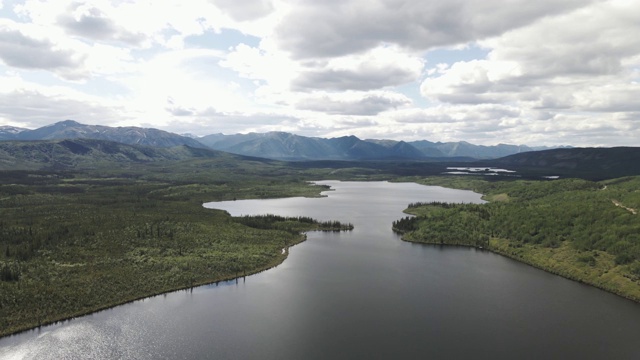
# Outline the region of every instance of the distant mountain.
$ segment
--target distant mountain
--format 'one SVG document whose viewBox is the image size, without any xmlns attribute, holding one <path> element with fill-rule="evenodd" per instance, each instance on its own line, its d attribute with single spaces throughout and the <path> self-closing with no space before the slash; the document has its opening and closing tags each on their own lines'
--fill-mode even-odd
<svg viewBox="0 0 640 360">
<path fill-rule="evenodd" d="M 370 139 L 362 140 L 354 136 L 347 136 L 332 138 L 307 137 L 284 132 L 253 133 L 228 135 L 220 134 L 213 134 L 198 138 L 188 135 L 180 135 L 152 128 L 128 127 L 113 127 L 97 125 L 85 125 L 72 120 L 67 120 L 33 130 L 4 126 L 0 127 L 0 140 L 26 140 L 89 139 L 106 140 L 135 145 L 143 145 L 159 147 L 170 147 L 185 145 L 195 148 L 208 148 L 242 155 L 280 160 L 385 160 L 394 159 L 444 161 L 467 161 L 475 159 L 489 159 L 502 157 L 513 154 L 536 150 L 524 145 L 513 145 L 501 144 L 493 146 L 474 145 L 467 142 L 433 142 L 425 140 L 408 142 L 402 141 Z"/>
<path fill-rule="evenodd" d="M 204 148 L 205 146 L 196 140 L 191 138 L 156 129 L 135 127 L 112 127 L 97 125 L 85 125 L 72 120 L 67 120 L 33 130 L 25 130 L 16 134 L 13 140 L 43 140 L 66 139 L 79 139 L 77 138 L 104 140 L 114 141 L 126 144 L 135 145 L 143 145 L 161 147 L 170 147 L 182 145 L 186 145 L 196 148 Z"/>
<path fill-rule="evenodd" d="M 239 134 L 225 135 L 221 133 L 214 134 L 208 135 L 198 138 L 198 141 L 207 146 L 211 148 L 220 150 L 222 149 L 226 149 L 239 144 L 245 142 L 260 138 L 266 136 L 270 133 L 257 133 Z"/>
<path fill-rule="evenodd" d="M 595 180 L 633 175 L 640 175 L 640 147 L 615 147 L 613 148 L 566 148 L 537 151 L 522 153 L 482 162 L 489 166 L 499 166 L 515 170 L 520 169 L 553 175 L 576 176 Z"/>
<path fill-rule="evenodd" d="M 470 157 L 478 159 L 486 159 L 497 158 L 523 152 L 533 151 L 533 148 L 523 145 L 514 145 L 500 144 L 491 146 L 475 145 L 464 141 L 458 142 L 448 142 L 444 143 L 440 142 L 435 143 L 424 140 L 408 143 L 426 153 L 429 151 L 437 151 L 446 157 Z"/>
<path fill-rule="evenodd" d="M 201 148 L 195 148 L 184 145 L 167 148 L 125 144 L 106 140 L 84 139 L 65 139 L 61 140 L 29 141 L 0 141 L 0 170 L 62 169 L 81 168 L 94 168 L 106 164 L 116 165 L 144 163 L 173 160 L 184 160 L 196 158 L 237 157 L 239 156 L 213 150 Z"/>
<path fill-rule="evenodd" d="M 233 136 L 217 145 L 228 144 L 224 151 L 239 154 L 285 160 L 297 160 L 327 158 L 334 158 L 332 154 L 333 150 L 322 139 L 316 138 L 309 138 L 282 132 L 268 132 L 270 133 L 258 134 L 253 133 L 245 135 L 242 142 L 239 136 Z"/>
<path fill-rule="evenodd" d="M 409 142 L 389 140 L 366 139 L 366 141 L 372 142 L 388 147 L 400 147 L 404 150 L 399 150 L 400 152 L 405 151 L 410 152 L 414 156 L 437 158 L 445 157 L 445 154 L 435 147 L 429 145 L 432 144 L 437 144 L 425 140 Z"/>
<path fill-rule="evenodd" d="M 215 134 L 197 139 L 202 143 L 214 149 L 243 155 L 263 157 L 281 160 L 352 160 L 375 159 L 419 159 L 425 157 L 422 153 L 405 142 L 395 142 L 391 144 L 379 144 L 375 142 L 362 140 L 354 136 L 347 136 L 327 139 L 323 138 L 301 136 L 283 132 L 271 132 L 267 133 L 258 133 L 227 135 Z"/>
<path fill-rule="evenodd" d="M 20 133 L 29 129 L 20 128 L 11 126 L 0 126 L 0 140 L 11 140 L 16 139 L 19 133 Z"/>
<path fill-rule="evenodd" d="M 282 132 L 271 132 L 228 135 L 214 134 L 197 139 L 211 148 L 238 154 L 264 157 L 281 160 L 351 160 L 374 159 L 421 159 L 444 160 L 455 158 L 460 159 L 492 159 L 523 152 L 533 151 L 533 148 L 523 145 L 513 145 L 501 144 L 493 146 L 474 145 L 467 142 L 432 142 L 425 140 L 408 142 L 402 141 L 372 139 L 362 140 L 354 136 L 348 136 L 330 139 L 300 136 Z"/>
</svg>

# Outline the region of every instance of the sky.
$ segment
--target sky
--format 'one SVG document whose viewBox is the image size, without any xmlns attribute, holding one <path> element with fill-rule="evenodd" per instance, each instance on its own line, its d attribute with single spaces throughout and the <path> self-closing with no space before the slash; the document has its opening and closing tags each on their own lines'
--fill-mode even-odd
<svg viewBox="0 0 640 360">
<path fill-rule="evenodd" d="M 353 135 L 366 139 L 465 141 L 481 145 L 508 144 L 595 146 L 640 146 L 640 3 L 636 0 L 247 0 L 157 0 L 27 1 L 0 0 L 0 124 L 34 129 L 70 118 L 84 124 L 152 127 L 178 133 L 196 135 L 283 131 L 305 136 L 330 137 Z"/>
</svg>

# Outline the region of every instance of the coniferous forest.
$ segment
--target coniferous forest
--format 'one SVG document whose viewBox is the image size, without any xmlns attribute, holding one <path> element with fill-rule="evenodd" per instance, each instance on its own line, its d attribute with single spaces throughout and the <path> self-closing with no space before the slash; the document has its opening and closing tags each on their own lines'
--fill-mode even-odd
<svg viewBox="0 0 640 360">
<path fill-rule="evenodd" d="M 285 217 L 267 214 L 261 216 L 233 217 L 223 211 L 202 208 L 202 202 L 254 198 L 258 199 L 295 196 L 318 196 L 327 187 L 310 185 L 307 181 L 320 179 L 409 181 L 472 190 L 485 194 L 486 204 L 412 203 L 406 211 L 414 216 L 398 220 L 392 226 L 409 241 L 443 245 L 463 245 L 487 249 L 576 280 L 583 281 L 640 302 L 640 177 L 628 177 L 597 182 L 577 179 L 545 180 L 517 180 L 506 178 L 489 181 L 470 176 L 425 177 L 420 163 L 285 163 L 253 158 L 232 158 L 221 155 L 211 158 L 135 163 L 104 161 L 66 161 L 64 167 L 42 167 L 36 170 L 0 170 L 0 336 L 102 309 L 156 294 L 244 276 L 275 266 L 285 259 L 289 252 L 283 250 L 305 239 L 304 230 L 345 231 L 354 227 L 343 219 L 321 222 L 305 217 Z"/>
<path fill-rule="evenodd" d="M 403 239 L 409 241 L 445 245 L 462 245 L 488 249 L 558 274 L 594 285 L 635 300 L 640 300 L 640 205 L 640 177 L 629 177 L 598 182 L 576 179 L 568 179 L 549 181 L 498 181 L 491 182 L 474 179 L 457 180 L 453 182 L 444 178 L 422 179 L 423 184 L 451 185 L 461 188 L 473 189 L 484 194 L 489 203 L 483 204 L 416 203 L 411 205 L 404 211 L 413 215 L 394 222 L 393 229 L 403 234 Z"/>
<path fill-rule="evenodd" d="M 312 186 L 298 178 L 295 171 L 258 162 L 231 163 L 223 159 L 215 161 L 172 163 L 172 171 L 163 166 L 142 165 L 114 170 L 36 171 L 3 171 L 0 177 L 0 324 L 0 336 L 94 311 L 155 294 L 244 276 L 275 266 L 285 259 L 289 252 L 283 250 L 305 239 L 304 230 L 343 231 L 353 229 L 352 225 L 335 221 L 321 222 L 308 218 L 288 218 L 270 215 L 249 217 L 233 217 L 223 211 L 202 208 L 202 203 L 207 201 L 294 196 L 318 196 L 326 187 Z"/>
</svg>

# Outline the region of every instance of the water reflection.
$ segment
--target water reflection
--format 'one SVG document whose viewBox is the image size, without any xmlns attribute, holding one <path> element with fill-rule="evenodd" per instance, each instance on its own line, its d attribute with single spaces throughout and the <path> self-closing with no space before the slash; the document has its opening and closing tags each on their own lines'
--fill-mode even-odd
<svg viewBox="0 0 640 360">
<path fill-rule="evenodd" d="M 424 201 L 480 202 L 480 195 L 469 192 L 410 184 L 321 182 L 335 188 L 324 198 L 238 201 L 205 205 L 224 209 L 235 215 L 272 213 L 288 216 L 306 215 L 323 220 L 337 220 L 354 223 L 354 231 L 346 233 L 310 233 L 307 241 L 290 249 L 290 257 L 278 267 L 242 280 L 206 286 L 147 299 L 49 327 L 0 340 L 0 359 L 154 359 L 163 358 L 196 359 L 238 359 L 468 358 L 473 357 L 511 358 L 640 358 L 635 339 L 640 331 L 640 306 L 610 294 L 535 269 L 489 252 L 466 248 L 418 245 L 402 242 L 391 230 L 391 222 L 403 216 L 402 211 L 409 202 Z"/>
</svg>

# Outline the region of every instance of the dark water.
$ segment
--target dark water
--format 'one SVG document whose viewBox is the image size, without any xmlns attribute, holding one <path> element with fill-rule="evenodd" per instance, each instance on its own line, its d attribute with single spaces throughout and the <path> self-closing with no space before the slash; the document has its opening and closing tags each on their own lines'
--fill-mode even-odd
<svg viewBox="0 0 640 360">
<path fill-rule="evenodd" d="M 402 358 L 439 359 L 467 358 L 540 359 L 640 359 L 640 305 L 596 289 L 552 275 L 492 253 L 465 248 L 429 246 L 402 242 L 390 230 L 391 222 L 403 216 L 401 212 L 410 201 L 480 202 L 479 195 L 474 193 L 412 184 L 326 182 L 334 188 L 327 198 L 240 201 L 205 205 L 225 209 L 234 214 L 274 213 L 284 215 L 308 215 L 319 219 L 352 222 L 356 228 L 350 233 L 310 233 L 307 241 L 290 249 L 290 257 L 277 268 L 244 279 L 159 296 L 0 340 L 0 359 L 287 359 L 353 359 Z"/>
</svg>

